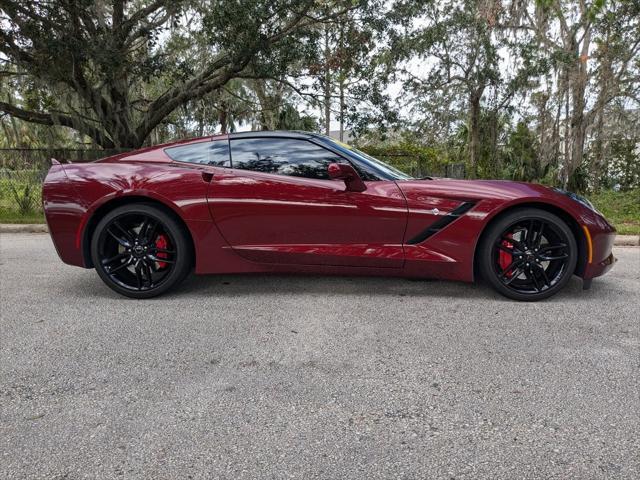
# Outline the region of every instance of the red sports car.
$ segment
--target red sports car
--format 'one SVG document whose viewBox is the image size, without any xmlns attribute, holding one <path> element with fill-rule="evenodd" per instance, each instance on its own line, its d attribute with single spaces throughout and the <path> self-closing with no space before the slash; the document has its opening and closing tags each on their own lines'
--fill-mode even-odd
<svg viewBox="0 0 640 480">
<path fill-rule="evenodd" d="M 564 287 L 574 273 L 582 278 L 587 289 L 592 279 L 609 271 L 615 260 L 611 251 L 616 230 L 582 196 L 538 185 L 507 181 L 432 179 L 415 179 L 368 155 L 324 136 L 300 132 L 248 132 L 202 138 L 147 148 L 82 164 L 53 164 L 43 185 L 44 208 L 52 239 L 63 262 L 96 270 L 104 282 L 115 291 L 134 298 L 150 298 L 177 286 L 194 267 L 197 274 L 285 272 L 426 277 L 473 282 L 479 275 L 505 296 L 519 300 L 538 300 L 551 296 Z"/>
</svg>

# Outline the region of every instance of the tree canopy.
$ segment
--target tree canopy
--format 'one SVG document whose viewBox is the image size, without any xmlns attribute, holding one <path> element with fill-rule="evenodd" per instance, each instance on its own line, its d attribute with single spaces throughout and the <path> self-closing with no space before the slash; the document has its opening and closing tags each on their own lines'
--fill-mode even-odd
<svg viewBox="0 0 640 480">
<path fill-rule="evenodd" d="M 114 1 L 72 0 L 41 1 L 1 0 L 3 28 L 0 32 L 0 48 L 10 73 L 28 76 L 39 94 L 23 105 L 5 101 L 0 102 L 0 109 L 27 122 L 70 127 L 87 136 L 97 144 L 107 148 L 141 146 L 153 130 L 177 108 L 219 90 L 235 78 L 252 77 L 261 78 L 283 75 L 294 62 L 312 54 L 318 34 L 312 26 L 359 6 L 353 2 L 335 2 L 330 12 L 325 14 L 323 5 L 311 0 L 276 0 L 261 2 L 250 0 L 192 2 L 185 0 Z"/>
</svg>

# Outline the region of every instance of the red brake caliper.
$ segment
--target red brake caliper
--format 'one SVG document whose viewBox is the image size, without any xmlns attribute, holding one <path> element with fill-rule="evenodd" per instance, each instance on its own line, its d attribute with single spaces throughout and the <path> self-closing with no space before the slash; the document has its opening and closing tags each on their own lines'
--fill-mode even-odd
<svg viewBox="0 0 640 480">
<path fill-rule="evenodd" d="M 161 233 L 156 239 L 155 246 L 160 249 L 167 249 L 169 245 L 168 240 L 166 236 Z M 156 256 L 158 258 L 168 258 L 168 254 L 163 252 L 158 252 Z M 168 264 L 165 262 L 157 262 L 159 269 L 165 268 Z"/>
<path fill-rule="evenodd" d="M 512 254 L 508 253 L 501 249 L 499 252 L 499 264 L 503 271 L 505 269 L 512 263 Z M 503 246 L 507 248 L 512 249 L 513 245 L 505 239 L 502 243 Z M 513 276 L 513 271 L 506 273 L 507 278 Z M 506 236 L 509 238 L 513 238 L 511 233 Z"/>
</svg>

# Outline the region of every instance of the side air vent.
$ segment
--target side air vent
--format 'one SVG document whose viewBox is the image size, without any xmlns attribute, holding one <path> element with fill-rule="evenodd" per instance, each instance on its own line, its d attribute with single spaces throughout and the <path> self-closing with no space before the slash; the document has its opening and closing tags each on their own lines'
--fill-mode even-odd
<svg viewBox="0 0 640 480">
<path fill-rule="evenodd" d="M 406 243 L 411 244 L 418 244 L 423 242 L 428 238 L 444 228 L 471 209 L 476 204 L 473 202 L 465 202 L 433 223 L 427 228 L 412 238 Z"/>
</svg>

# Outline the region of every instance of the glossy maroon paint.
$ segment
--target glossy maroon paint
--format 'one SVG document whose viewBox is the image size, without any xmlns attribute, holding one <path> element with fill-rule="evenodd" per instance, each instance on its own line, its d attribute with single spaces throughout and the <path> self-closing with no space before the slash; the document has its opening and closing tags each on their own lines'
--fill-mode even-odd
<svg viewBox="0 0 640 480">
<path fill-rule="evenodd" d="M 366 191 L 348 191 L 343 180 L 319 180 L 174 162 L 164 153 L 162 145 L 85 164 L 52 165 L 43 187 L 44 208 L 53 241 L 62 260 L 71 265 L 91 267 L 88 250 L 92 227 L 103 212 L 117 202 L 146 200 L 162 204 L 181 218 L 188 229 L 195 247 L 196 273 L 292 272 L 430 277 L 467 281 L 474 280 L 474 255 L 480 236 L 492 219 L 509 208 L 530 205 L 546 208 L 564 216 L 570 221 L 582 250 L 576 274 L 587 279 L 604 274 L 614 264 L 611 253 L 615 230 L 602 216 L 562 194 L 540 185 L 503 181 L 469 181 L 445 179 L 365 182 Z M 474 202 L 473 208 L 424 242 L 411 245 L 409 241 L 440 218 L 466 202 Z M 593 246 L 592 263 L 587 262 L 587 242 L 582 227 L 588 228 Z M 206 138 L 179 143 L 210 141 Z"/>
</svg>

